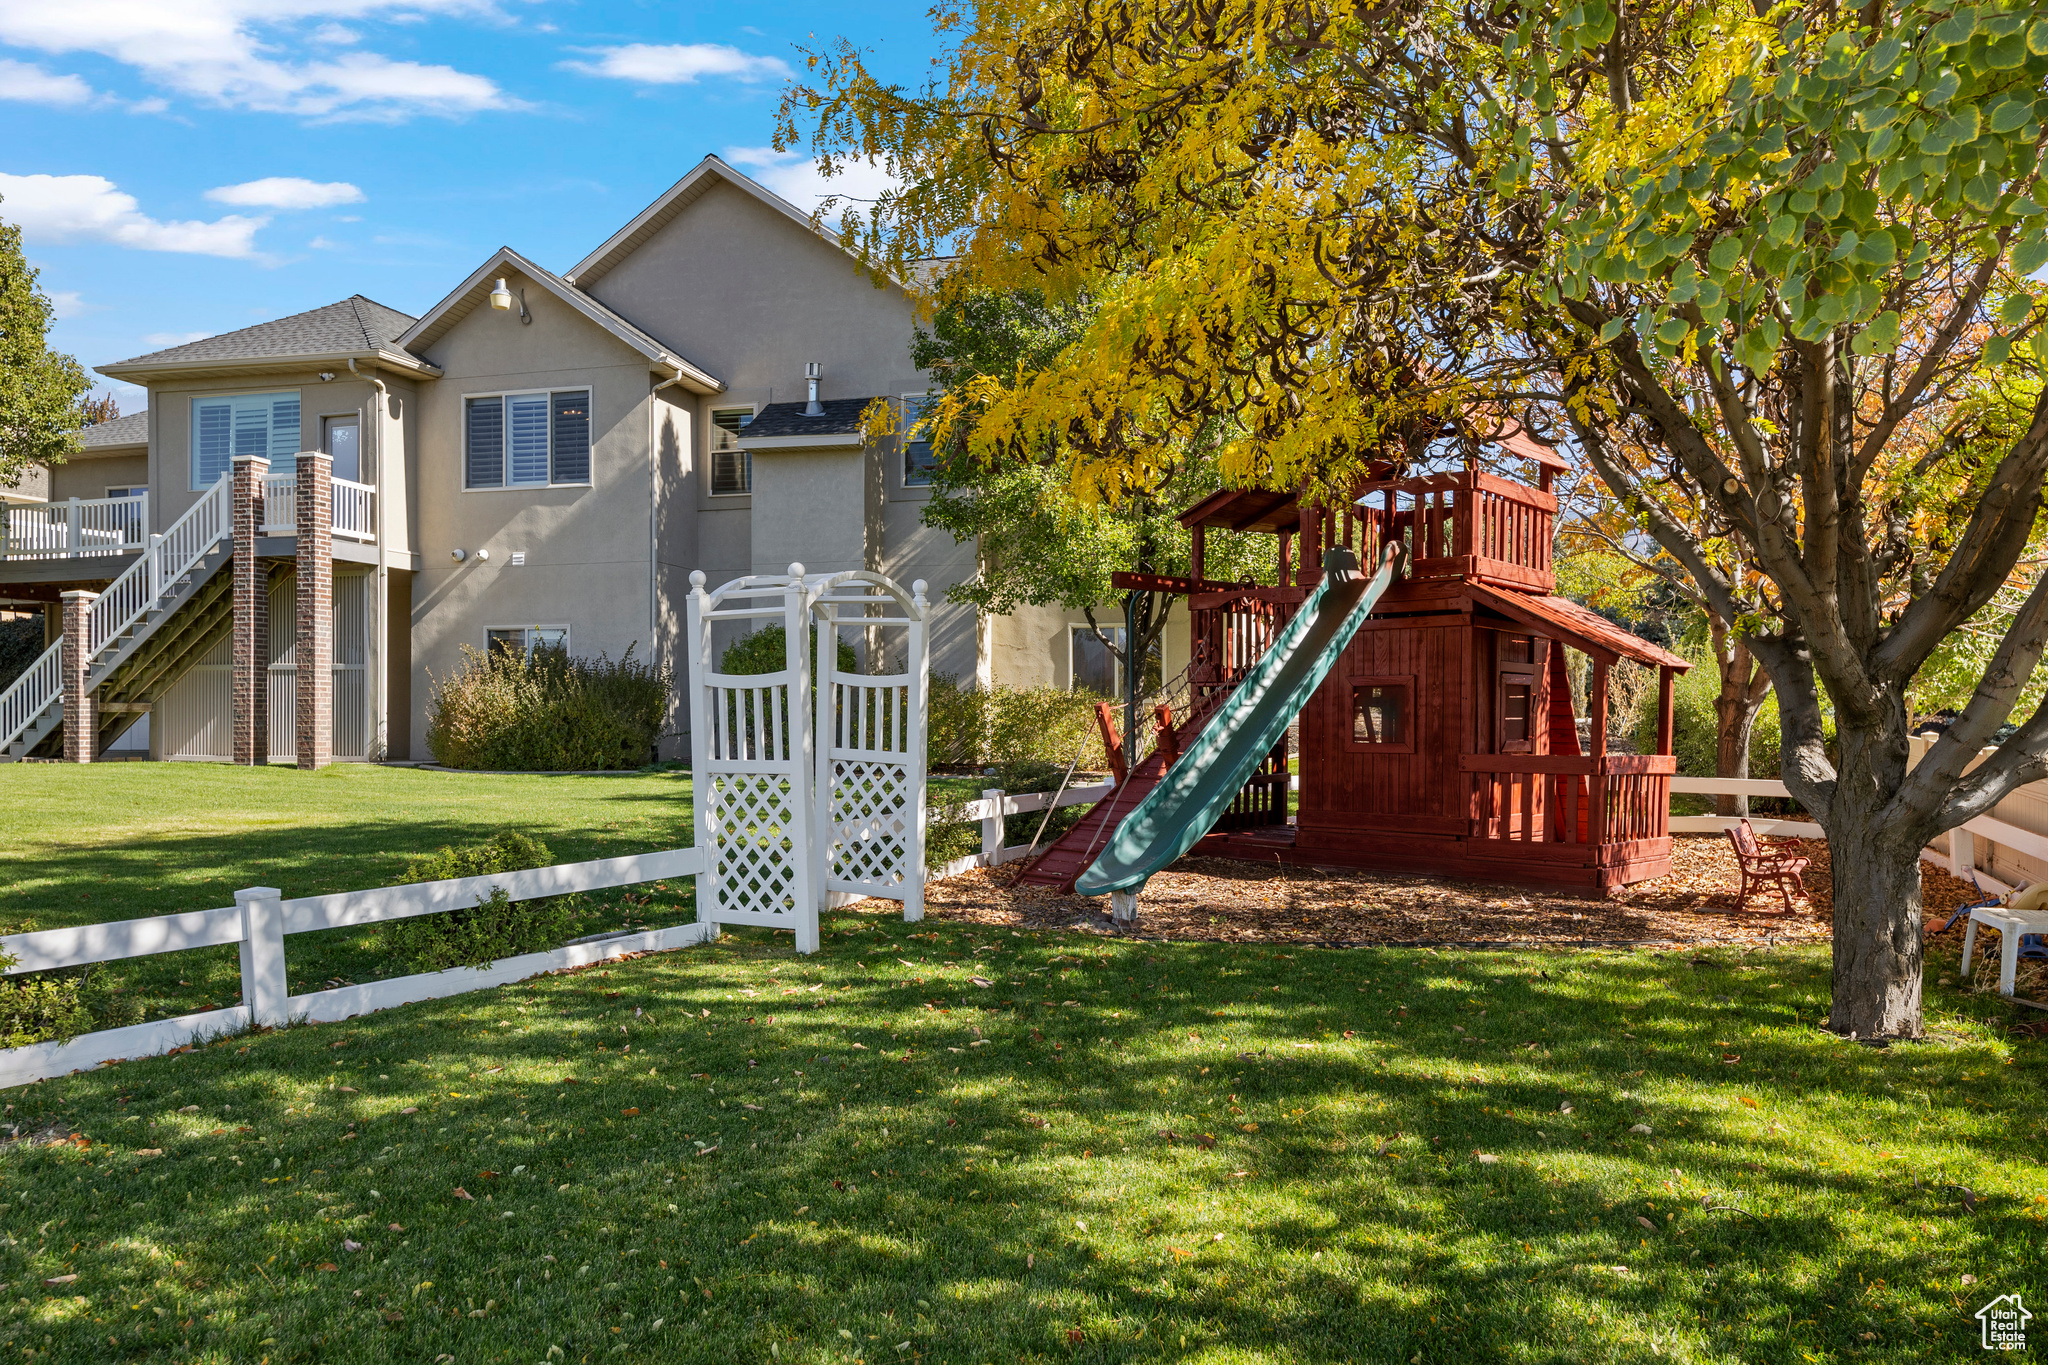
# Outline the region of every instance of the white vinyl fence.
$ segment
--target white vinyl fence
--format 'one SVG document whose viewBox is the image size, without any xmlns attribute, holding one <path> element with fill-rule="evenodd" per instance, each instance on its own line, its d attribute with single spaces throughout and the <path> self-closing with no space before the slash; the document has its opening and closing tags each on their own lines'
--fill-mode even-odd
<svg viewBox="0 0 2048 1365">
<path fill-rule="evenodd" d="M 927 880 L 944 879 L 975 868 L 996 866 L 1027 856 L 1033 849 L 1031 842 L 1004 847 L 1005 816 L 1094 803 L 1114 792 L 1114 782 L 1104 781 L 1065 789 L 1059 793 L 1040 792 L 1011 795 L 999 789 L 983 789 L 981 798 L 939 813 L 949 821 L 980 822 L 982 834 L 982 851 L 933 868 L 927 874 Z"/>
<path fill-rule="evenodd" d="M 499 887 L 515 901 L 694 876 L 706 867 L 701 850 L 688 848 L 536 869 L 286 900 L 276 888 L 249 888 L 236 893 L 236 905 L 208 910 L 0 937 L 0 951 L 17 959 L 9 974 L 113 961 L 193 948 L 240 944 L 243 1004 L 0 1052 L 0 1089 L 122 1059 L 153 1055 L 206 1038 L 295 1021 L 329 1022 L 403 1004 L 498 986 L 545 972 L 640 953 L 690 946 L 712 936 L 716 929 L 703 923 L 625 934 L 501 960 L 483 968 L 458 968 L 296 995 L 289 994 L 284 936 L 472 907 Z"/>
</svg>

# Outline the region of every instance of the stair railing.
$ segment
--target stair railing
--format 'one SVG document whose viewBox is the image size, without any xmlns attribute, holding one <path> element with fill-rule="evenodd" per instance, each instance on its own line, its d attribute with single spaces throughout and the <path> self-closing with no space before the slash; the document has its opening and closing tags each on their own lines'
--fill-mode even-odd
<svg viewBox="0 0 2048 1365">
<path fill-rule="evenodd" d="M 87 666 L 160 600 L 163 594 L 232 531 L 229 475 L 224 475 L 163 533 L 150 536 L 143 552 L 87 609 Z M 13 744 L 60 695 L 62 683 L 62 640 L 50 646 L 14 683 L 0 692 L 0 749 Z"/>
<path fill-rule="evenodd" d="M 47 708 L 49 701 L 60 691 L 62 640 L 52 645 L 9 686 L 0 692 L 0 750 L 12 745 Z"/>
<path fill-rule="evenodd" d="M 86 661 L 88 666 L 160 600 L 161 596 L 232 531 L 229 475 L 223 475 L 180 517 L 147 547 L 145 552 L 88 607 Z"/>
</svg>

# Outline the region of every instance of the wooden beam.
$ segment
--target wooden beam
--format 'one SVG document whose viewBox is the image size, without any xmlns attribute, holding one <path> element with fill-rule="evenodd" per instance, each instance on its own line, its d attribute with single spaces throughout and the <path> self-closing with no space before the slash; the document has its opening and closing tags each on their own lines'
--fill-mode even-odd
<svg viewBox="0 0 2048 1365">
<path fill-rule="evenodd" d="M 1608 747 L 1607 721 L 1608 713 L 1608 688 L 1609 664 L 1595 657 L 1592 668 L 1592 677 L 1589 695 L 1590 743 L 1591 756 L 1597 759 L 1605 755 Z"/>
<path fill-rule="evenodd" d="M 1657 739 L 1656 752 L 1661 755 L 1673 754 L 1674 730 L 1674 672 L 1668 665 L 1659 668 L 1659 685 Z"/>
<path fill-rule="evenodd" d="M 1198 582 L 1205 577 L 1205 551 L 1206 527 L 1199 524 L 1192 528 L 1191 543 L 1191 555 L 1190 576 Z"/>
</svg>

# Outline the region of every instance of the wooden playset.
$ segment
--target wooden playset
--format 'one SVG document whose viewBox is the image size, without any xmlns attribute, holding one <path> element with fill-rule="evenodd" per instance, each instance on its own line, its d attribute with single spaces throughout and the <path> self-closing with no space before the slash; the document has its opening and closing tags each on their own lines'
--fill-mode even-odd
<svg viewBox="0 0 2048 1365">
<path fill-rule="evenodd" d="M 1184 579 L 1118 574 L 1117 586 L 1183 595 L 1192 616 L 1187 715 L 1161 715 L 1157 747 L 1102 804 L 1024 870 L 1023 882 L 1069 888 L 1206 726 L 1231 712 L 1233 695 L 1323 577 L 1324 552 L 1341 545 L 1370 567 L 1398 544 L 1398 572 L 1300 712 L 1297 750 L 1283 737 L 1191 851 L 1195 854 L 1604 889 L 1668 874 L 1673 680 L 1689 663 L 1553 592 L 1551 481 L 1564 464 L 1548 448 L 1517 434 L 1501 444 L 1538 468 L 1533 488 L 1479 469 L 1366 480 L 1339 506 L 1315 506 L 1285 492 L 1221 491 L 1184 511 L 1180 519 L 1193 533 L 1192 573 Z M 1608 670 L 1622 658 L 1655 668 L 1659 679 L 1655 753 L 1616 753 L 1606 729 Z M 1212 581 L 1203 576 L 1205 534 L 1216 528 L 1275 536 L 1281 587 Z M 1566 645 L 1592 661 L 1584 740 L 1567 683 Z M 1290 813 L 1290 768 L 1299 785 Z"/>
</svg>

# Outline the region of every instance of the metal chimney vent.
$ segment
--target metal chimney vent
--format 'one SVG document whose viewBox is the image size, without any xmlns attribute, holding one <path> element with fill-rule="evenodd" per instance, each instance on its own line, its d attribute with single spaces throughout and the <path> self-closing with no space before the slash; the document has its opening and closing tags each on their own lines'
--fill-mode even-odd
<svg viewBox="0 0 2048 1365">
<path fill-rule="evenodd" d="M 821 377 L 821 366 L 816 362 L 808 362 L 804 368 L 808 391 L 808 399 L 803 416 L 816 417 L 824 415 L 824 410 L 819 400 L 819 385 Z"/>
</svg>

